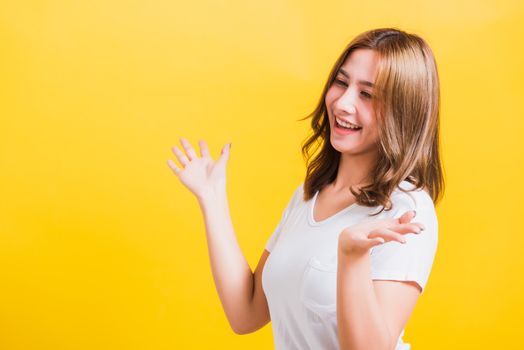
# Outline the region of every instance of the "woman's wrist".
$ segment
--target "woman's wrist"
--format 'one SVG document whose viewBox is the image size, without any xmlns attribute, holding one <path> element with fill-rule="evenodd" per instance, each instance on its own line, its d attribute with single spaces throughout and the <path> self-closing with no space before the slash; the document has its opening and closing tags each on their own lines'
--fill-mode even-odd
<svg viewBox="0 0 524 350">
<path fill-rule="evenodd" d="M 196 196 L 199 203 L 199 205 L 203 208 L 214 205 L 224 200 L 228 201 L 227 200 L 227 193 L 225 188 L 220 189 L 212 188 L 208 188 L 203 191 L 202 194 Z"/>
</svg>

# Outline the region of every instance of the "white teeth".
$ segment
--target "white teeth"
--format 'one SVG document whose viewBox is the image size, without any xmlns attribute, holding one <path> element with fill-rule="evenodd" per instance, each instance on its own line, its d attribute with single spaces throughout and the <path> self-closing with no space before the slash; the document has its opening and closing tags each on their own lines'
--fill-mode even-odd
<svg viewBox="0 0 524 350">
<path fill-rule="evenodd" d="M 336 118 L 336 122 L 342 126 L 347 127 L 345 128 L 358 129 L 361 127 L 354 124 L 346 122 L 338 118 Z"/>
</svg>

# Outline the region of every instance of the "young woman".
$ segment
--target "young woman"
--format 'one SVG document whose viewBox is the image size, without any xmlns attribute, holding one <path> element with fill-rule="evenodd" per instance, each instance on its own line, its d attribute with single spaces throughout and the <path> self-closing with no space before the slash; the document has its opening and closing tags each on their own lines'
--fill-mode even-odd
<svg viewBox="0 0 524 350">
<path fill-rule="evenodd" d="M 169 159 L 168 164 L 184 185 L 197 197 L 204 215 L 212 271 L 218 293 L 232 329 L 239 334 L 253 333 L 271 320 L 276 349 L 367 349 L 395 350 L 411 348 L 402 341 L 404 328 L 427 282 L 437 249 L 438 225 L 435 207 L 442 194 L 444 183 L 439 152 L 439 81 L 435 59 L 427 43 L 421 37 L 393 28 L 370 30 L 359 35 L 346 47 L 332 69 L 318 105 L 311 116 L 312 134 L 301 148 L 308 161 L 305 181 L 296 188 L 253 273 L 239 248 L 231 222 L 226 195 L 226 170 L 231 144 L 225 145 L 219 158 L 213 161 L 204 141 L 200 140 L 200 158 L 186 139 L 181 139 L 185 154 L 175 146 L 173 150 L 182 168 Z M 320 145 L 320 151 L 313 156 L 311 146 Z"/>
</svg>

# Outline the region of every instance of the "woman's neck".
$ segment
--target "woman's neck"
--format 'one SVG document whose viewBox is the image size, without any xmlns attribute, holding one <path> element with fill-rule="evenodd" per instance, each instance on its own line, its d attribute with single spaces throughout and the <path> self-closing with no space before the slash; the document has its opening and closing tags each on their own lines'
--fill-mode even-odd
<svg viewBox="0 0 524 350">
<path fill-rule="evenodd" d="M 370 154 L 361 154 L 357 155 L 349 154 L 341 154 L 336 178 L 331 185 L 333 190 L 337 192 L 347 191 L 350 186 L 360 186 L 371 183 L 370 175 L 375 163 L 375 157 L 370 156 Z"/>
</svg>

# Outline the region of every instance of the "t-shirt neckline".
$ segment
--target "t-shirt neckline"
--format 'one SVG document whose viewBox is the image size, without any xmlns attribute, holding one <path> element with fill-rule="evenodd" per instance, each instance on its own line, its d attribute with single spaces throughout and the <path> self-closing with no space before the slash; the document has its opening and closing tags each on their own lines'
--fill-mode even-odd
<svg viewBox="0 0 524 350">
<path fill-rule="evenodd" d="M 317 197 L 319 193 L 319 190 L 317 190 L 310 202 L 308 213 L 308 221 L 310 225 L 315 226 L 319 226 L 331 221 L 336 218 L 345 213 L 358 206 L 358 203 L 356 202 L 342 209 L 336 213 L 320 221 L 316 221 L 314 218 L 314 210 Z"/>
</svg>

